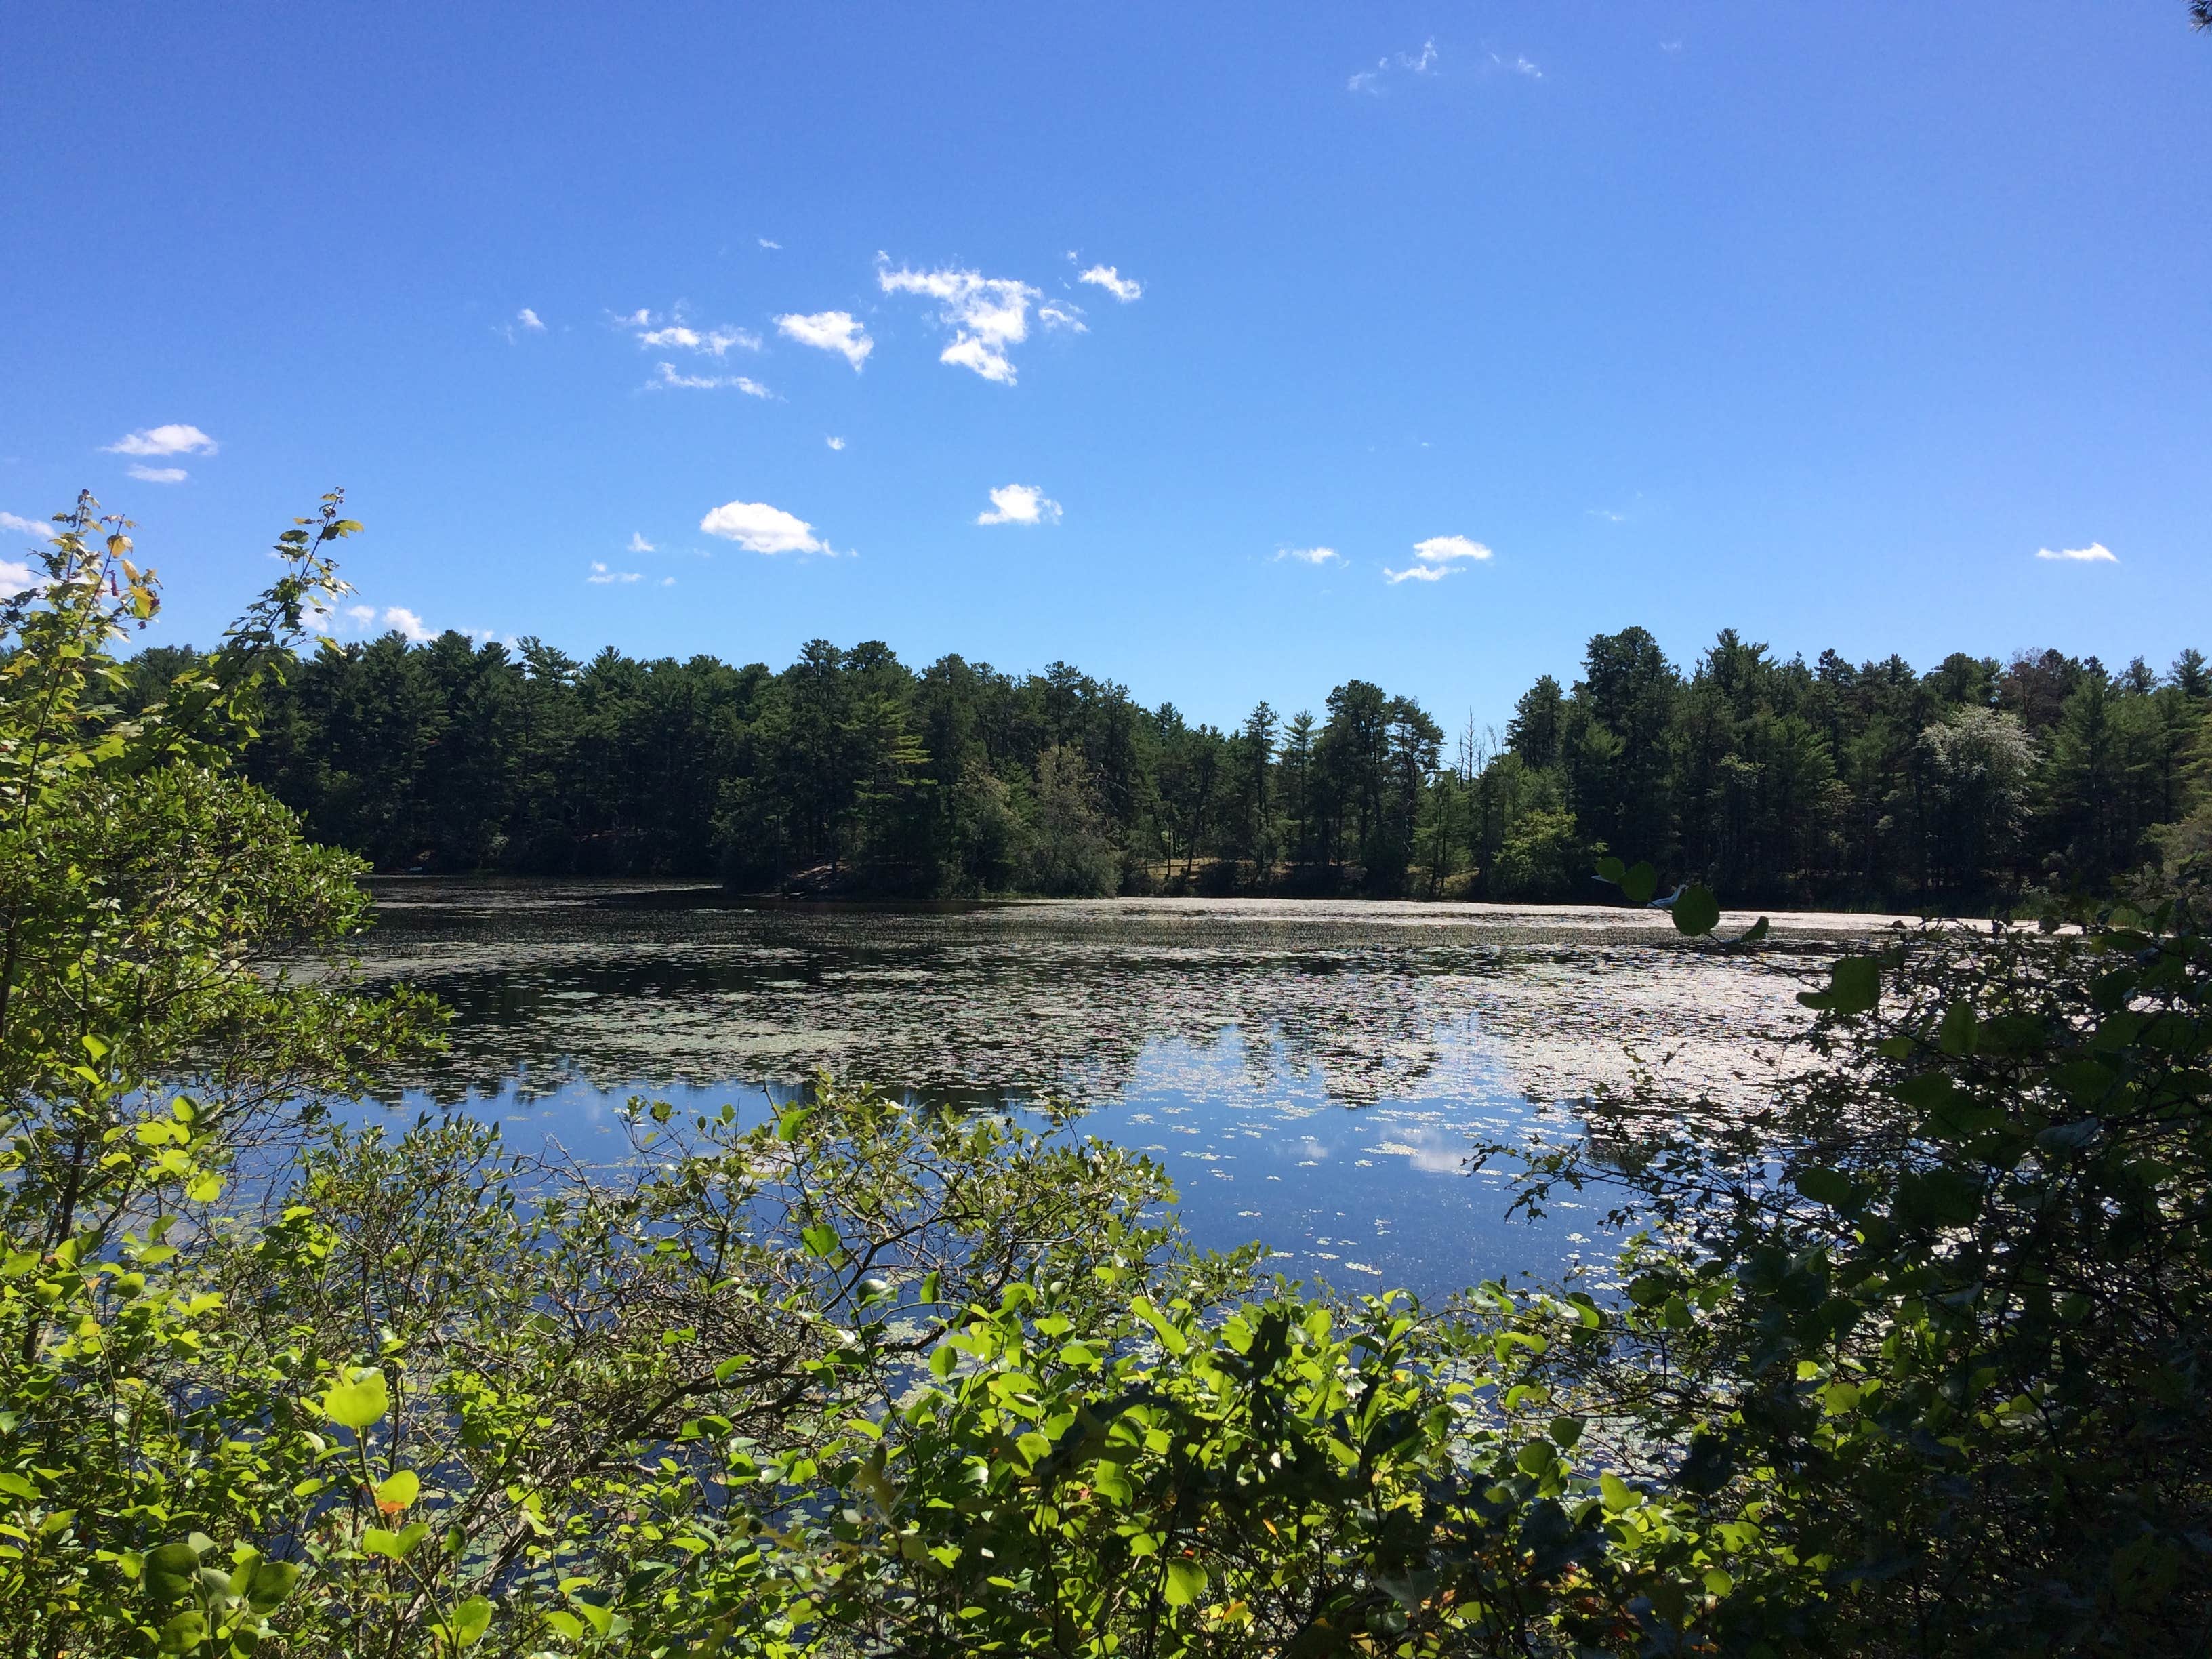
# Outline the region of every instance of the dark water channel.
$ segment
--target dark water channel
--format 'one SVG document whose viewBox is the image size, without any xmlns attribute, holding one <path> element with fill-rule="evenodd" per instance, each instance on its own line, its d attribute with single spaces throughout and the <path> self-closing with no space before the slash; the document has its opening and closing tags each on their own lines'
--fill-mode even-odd
<svg viewBox="0 0 2212 1659">
<path fill-rule="evenodd" d="M 1348 1291 L 1401 1285 L 1432 1296 L 1497 1274 L 1541 1273 L 1610 1257 L 1596 1205 L 1559 1205 L 1543 1223 L 1507 1222 L 1505 1180 L 1465 1171 L 1476 1141 L 1575 1130 L 1575 1103 L 1653 1062 L 1680 1086 L 1723 1100 L 1753 1097 L 1802 1019 L 1792 975 L 1879 925 L 1880 918 L 1778 917 L 1776 951 L 1764 961 L 1718 957 L 1682 946 L 1663 915 L 1622 910 L 1251 901 L 1097 901 L 918 908 L 735 902 L 700 887 L 424 880 L 379 881 L 379 926 L 359 952 L 369 971 L 422 985 L 456 1010 L 450 1052 L 398 1103 L 410 1111 L 440 1103 L 501 1120 L 517 1144 L 551 1136 L 585 1158 L 616 1144 L 615 1109 L 634 1093 L 757 1113 L 818 1067 L 975 1108 L 1028 1110 L 1053 1097 L 1082 1109 L 1081 1128 L 1152 1152 L 1176 1181 L 1188 1227 L 1204 1243 L 1267 1243 L 1290 1276 L 1326 1278 Z"/>
</svg>

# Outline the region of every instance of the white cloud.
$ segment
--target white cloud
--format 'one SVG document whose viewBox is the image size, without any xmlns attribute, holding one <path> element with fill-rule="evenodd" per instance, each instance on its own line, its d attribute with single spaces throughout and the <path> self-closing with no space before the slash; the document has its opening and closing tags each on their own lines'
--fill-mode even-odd
<svg viewBox="0 0 2212 1659">
<path fill-rule="evenodd" d="M 646 540 L 641 533 L 634 532 L 628 544 L 626 550 L 634 553 L 650 553 L 657 550 L 655 545 Z"/>
<path fill-rule="evenodd" d="M 662 315 L 644 308 L 613 319 L 616 326 L 632 331 L 641 349 L 682 349 L 721 358 L 734 348 L 757 352 L 763 343 L 760 335 L 741 327 L 721 325 L 703 331 L 691 325 L 680 302 L 670 314 Z"/>
<path fill-rule="evenodd" d="M 1442 565 L 1462 559 L 1485 562 L 1493 556 L 1492 549 L 1462 536 L 1454 535 L 1428 538 L 1414 544 L 1415 557 L 1425 562 Z"/>
<path fill-rule="evenodd" d="M 1093 266 L 1079 273 L 1079 281 L 1103 288 L 1121 302 L 1128 303 L 1139 298 L 1143 291 L 1141 283 L 1135 279 L 1121 277 L 1115 267 L 1101 264 Z"/>
<path fill-rule="evenodd" d="M 769 388 L 745 376 L 705 376 L 688 375 L 679 373 L 672 363 L 663 362 L 658 365 L 659 378 L 647 382 L 644 390 L 734 388 L 747 395 L 765 399 L 775 396 Z"/>
<path fill-rule="evenodd" d="M 969 368 L 988 380 L 1012 386 L 1018 377 L 1006 349 L 1027 339 L 1029 307 L 1042 297 L 1041 291 L 1015 279 L 988 278 L 973 270 L 917 271 L 903 267 L 892 270 L 885 255 L 878 253 L 878 286 L 886 293 L 913 293 L 941 301 L 940 320 L 956 330 L 954 341 L 940 354 L 940 362 Z"/>
<path fill-rule="evenodd" d="M 1289 547 L 1279 549 L 1274 556 L 1275 562 L 1290 559 L 1316 566 L 1340 561 L 1341 556 L 1333 548 L 1322 545 L 1304 548 Z"/>
<path fill-rule="evenodd" d="M 22 562 L 0 560 L 0 599 L 10 599 L 36 586 L 36 581 L 29 567 Z"/>
<path fill-rule="evenodd" d="M 1077 333 L 1089 333 L 1088 325 L 1082 321 L 1081 308 L 1070 305 L 1064 306 L 1055 301 L 1048 301 L 1040 304 L 1037 313 L 1040 322 L 1048 328 L 1062 327 Z"/>
<path fill-rule="evenodd" d="M 1380 83 L 1393 68 L 1414 75 L 1425 75 L 1432 70 L 1440 56 L 1431 37 L 1425 41 L 1418 55 L 1402 52 L 1377 58 L 1375 69 L 1353 73 L 1347 81 L 1347 90 L 1353 93 L 1378 94 Z"/>
<path fill-rule="evenodd" d="M 2117 556 L 2100 543 L 2093 543 L 2086 548 L 2053 550 L 2046 548 L 2039 549 L 2035 556 L 2039 560 L 2081 562 L 2118 563 Z"/>
<path fill-rule="evenodd" d="M 665 587 L 676 585 L 677 579 L 672 575 L 663 577 L 659 585 Z"/>
<path fill-rule="evenodd" d="M 824 438 L 827 447 L 832 450 L 841 452 L 847 447 L 847 441 L 843 436 L 831 435 Z"/>
<path fill-rule="evenodd" d="M 12 533 L 28 535 L 45 540 L 54 533 L 54 526 L 0 510 L 0 530 Z"/>
<path fill-rule="evenodd" d="M 638 331 L 637 339 L 641 348 L 687 349 L 721 358 L 733 347 L 758 351 L 763 343 L 759 336 L 744 329 L 718 328 L 703 333 L 678 323 Z"/>
<path fill-rule="evenodd" d="M 1512 67 L 1516 73 L 1530 78 L 1543 79 L 1543 71 L 1526 57 L 1517 55 Z"/>
<path fill-rule="evenodd" d="M 749 550 L 766 555 L 792 552 L 833 554 L 833 550 L 813 534 L 812 526 L 792 514 L 766 503 L 732 501 L 711 510 L 700 523 L 702 532 L 732 541 Z"/>
<path fill-rule="evenodd" d="M 1059 522 L 1063 514 L 1060 504 L 1044 496 L 1039 487 L 1016 483 L 988 490 L 993 509 L 979 514 L 975 520 L 978 525 L 1012 524 L 1030 526 Z"/>
<path fill-rule="evenodd" d="M 131 433 L 114 444 L 106 447 L 106 453 L 141 457 L 161 457 L 187 453 L 214 454 L 219 447 L 215 440 L 194 425 L 172 423 Z"/>
<path fill-rule="evenodd" d="M 1413 551 L 1417 562 L 1403 570 L 1393 571 L 1385 567 L 1386 580 L 1394 585 L 1409 580 L 1434 582 L 1449 574 L 1459 561 L 1486 562 L 1494 556 L 1491 549 L 1461 535 L 1431 538 L 1415 544 Z"/>
<path fill-rule="evenodd" d="M 830 311 L 818 313 L 780 315 L 775 319 L 779 332 L 797 343 L 842 355 L 857 374 L 875 345 L 860 323 L 844 311 Z"/>
<path fill-rule="evenodd" d="M 154 468 L 141 463 L 134 463 L 126 469 L 130 477 L 144 482 L 163 483 L 174 483 L 185 481 L 188 476 L 186 470 L 178 467 Z"/>
<path fill-rule="evenodd" d="M 374 623 L 376 614 L 374 606 L 365 604 L 357 604 L 346 608 L 345 614 L 356 624 L 364 628 Z"/>
<path fill-rule="evenodd" d="M 616 571 L 602 562 L 594 561 L 591 562 L 590 572 L 585 578 L 588 584 L 599 585 L 634 583 L 641 580 L 642 573 Z"/>
<path fill-rule="evenodd" d="M 404 607 L 392 606 L 383 611 L 383 620 L 387 629 L 398 630 L 410 643 L 425 643 L 436 637 L 416 612 Z"/>
<path fill-rule="evenodd" d="M 533 331 L 545 331 L 545 325 L 533 309 L 525 307 L 517 313 L 516 321 L 525 330 Z"/>
<path fill-rule="evenodd" d="M 759 237 L 756 240 L 762 249 L 771 251 L 781 251 L 782 245 L 779 242 L 765 237 Z"/>
</svg>

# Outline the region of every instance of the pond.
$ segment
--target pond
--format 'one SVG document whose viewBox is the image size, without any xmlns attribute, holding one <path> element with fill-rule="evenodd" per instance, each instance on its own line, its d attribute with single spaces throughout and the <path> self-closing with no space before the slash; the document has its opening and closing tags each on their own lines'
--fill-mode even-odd
<svg viewBox="0 0 2212 1659">
<path fill-rule="evenodd" d="M 429 989 L 455 1010 L 450 1051 L 391 1103 L 409 1111 L 442 1105 L 503 1121 L 511 1142 L 551 1138 L 586 1158 L 617 1139 L 616 1109 L 632 1094 L 759 1113 L 819 1068 L 970 1108 L 1028 1112 L 1056 1100 L 1080 1112 L 1079 1128 L 1150 1152 L 1176 1180 L 1186 1226 L 1205 1245 L 1267 1243 L 1283 1273 L 1356 1291 L 1400 1285 L 1431 1297 L 1492 1276 L 1547 1275 L 1611 1257 L 1595 1200 L 1558 1204 L 1542 1222 L 1507 1221 L 1510 1187 L 1500 1171 L 1467 1172 L 1477 1142 L 1576 1131 L 1576 1104 L 1653 1065 L 1676 1086 L 1723 1103 L 1754 1098 L 1803 1026 L 1799 977 L 1888 918 L 1805 915 L 1776 917 L 1771 949 L 1756 958 L 1718 955 L 1683 944 L 1662 914 L 1620 908 L 1224 900 L 1032 902 L 921 908 L 734 900 L 709 887 L 413 879 L 377 880 L 379 924 L 358 951 L 368 971 Z"/>
</svg>

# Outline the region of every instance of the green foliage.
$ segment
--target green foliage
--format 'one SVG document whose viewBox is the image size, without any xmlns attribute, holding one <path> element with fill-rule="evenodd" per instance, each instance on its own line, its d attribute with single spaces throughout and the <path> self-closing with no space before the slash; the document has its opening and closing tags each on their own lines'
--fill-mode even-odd
<svg viewBox="0 0 2212 1659">
<path fill-rule="evenodd" d="M 2211 1617 L 2212 1203 L 2206 1014 L 2212 947 L 2179 910 L 2108 915 L 2051 934 L 1927 928 L 1822 975 L 1803 1068 L 1751 1115 L 1640 1091 L 1593 1106 L 1590 1140 L 1526 1149 L 1528 1207 L 1559 1183 L 1611 1188 L 1635 1225 L 1615 1295 L 1482 1287 L 1439 1310 L 1262 1279 L 1261 1253 L 1194 1254 L 1159 1210 L 1173 1194 L 1157 1166 L 1107 1144 L 817 1084 L 762 1124 L 633 1102 L 629 1157 L 592 1167 L 507 1152 L 495 1129 L 465 1119 L 343 1132 L 316 1109 L 428 1035 L 431 1010 L 278 967 L 289 945 L 332 944 L 364 918 L 351 871 L 229 769 L 305 607 L 337 589 L 313 548 L 350 530 L 332 504 L 287 545 L 302 556 L 227 656 L 185 665 L 173 696 L 125 714 L 106 641 L 152 605 L 151 579 L 87 546 L 88 502 L 58 538 L 44 587 L 15 607 L 1 691 L 9 1117 L 0 1204 L 0 1638 L 23 1654 L 1097 1655 L 2187 1652 Z M 1367 857 L 1418 830 L 1403 792 L 1430 763 L 1422 725 L 1368 687 L 1285 739 L 1304 776 L 1285 811 L 1343 811 Z M 1661 676 L 1644 641 L 1605 653 L 1602 690 L 1627 728 Z M 1717 949 L 1719 908 L 1698 884 L 1673 896 L 1676 929 Z M 1602 757 L 1561 700 L 1562 765 Z M 1649 903 L 1656 872 L 1607 860 L 1605 878 Z"/>
<path fill-rule="evenodd" d="M 2205 843 L 2212 679 L 2187 652 L 2163 680 L 2138 660 L 2119 673 L 2050 651 L 2002 663 L 1954 654 L 1923 674 L 1895 658 L 1855 665 L 1833 653 L 1784 663 L 1728 629 L 1685 675 L 1643 629 L 1593 637 L 1571 687 L 1547 675 L 1520 700 L 1502 743 L 1468 730 L 1448 762 L 1437 722 L 1413 701 L 1355 679 L 1331 691 L 1323 714 L 1281 719 L 1264 702 L 1230 732 L 1059 665 L 1019 678 L 951 656 L 915 672 L 880 643 L 809 642 L 789 668 L 626 659 L 611 649 L 582 664 L 533 640 L 513 650 L 450 634 L 416 647 L 398 635 L 325 650 L 263 690 L 246 773 L 306 816 L 313 833 L 394 869 L 717 874 L 745 889 L 933 894 L 1158 890 L 1342 892 L 1547 901 L 1589 899 L 1589 862 L 1609 847 L 1641 848 L 1666 875 L 1765 902 L 2017 908 L 2050 894 L 2186 886 Z M 195 653 L 163 648 L 134 659 L 123 702 L 149 702 Z"/>
</svg>

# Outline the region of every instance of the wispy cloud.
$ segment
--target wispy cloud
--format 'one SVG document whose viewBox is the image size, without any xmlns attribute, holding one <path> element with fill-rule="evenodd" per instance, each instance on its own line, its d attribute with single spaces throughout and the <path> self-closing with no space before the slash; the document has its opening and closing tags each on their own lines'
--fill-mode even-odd
<svg viewBox="0 0 2212 1659">
<path fill-rule="evenodd" d="M 1079 307 L 1048 300 L 1040 303 L 1037 313 L 1040 323 L 1048 329 L 1065 328 L 1079 334 L 1089 333 L 1088 324 L 1082 320 L 1083 313 Z"/>
<path fill-rule="evenodd" d="M 390 606 L 384 611 L 382 618 L 386 629 L 398 631 L 410 643 L 426 643 L 436 637 L 435 634 L 427 627 L 417 613 L 405 607 Z"/>
<path fill-rule="evenodd" d="M 651 553 L 657 550 L 655 544 L 646 540 L 641 533 L 634 532 L 625 550 L 633 553 Z"/>
<path fill-rule="evenodd" d="M 160 483 L 173 483 L 184 482 L 188 477 L 187 470 L 179 467 L 152 467 L 141 463 L 133 463 L 126 469 L 130 477 L 143 482 Z"/>
<path fill-rule="evenodd" d="M 1143 292 L 1142 284 L 1135 279 L 1121 277 L 1116 267 L 1100 264 L 1079 272 L 1078 281 L 1103 288 L 1122 303 L 1133 302 L 1140 297 Z"/>
<path fill-rule="evenodd" d="M 106 453 L 137 457 L 162 457 L 193 453 L 212 455 L 219 449 L 216 441 L 194 425 L 173 423 L 132 432 L 105 449 Z"/>
<path fill-rule="evenodd" d="M 1374 69 L 1354 73 L 1347 81 L 1347 90 L 1355 93 L 1379 93 L 1382 82 L 1394 71 L 1425 76 L 1432 71 L 1440 57 L 1432 37 L 1424 42 L 1418 53 L 1400 52 L 1379 58 Z"/>
<path fill-rule="evenodd" d="M 545 325 L 533 308 L 525 307 L 519 311 L 516 317 L 518 325 L 528 331 L 545 331 Z"/>
<path fill-rule="evenodd" d="M 684 349 L 721 358 L 733 347 L 758 351 L 763 343 L 759 336 L 741 328 L 717 328 L 702 333 L 680 324 L 641 331 L 637 337 L 641 347 L 658 349 Z"/>
<path fill-rule="evenodd" d="M 672 363 L 664 361 L 657 365 L 659 377 L 646 383 L 644 390 L 678 389 L 735 389 L 747 395 L 765 399 L 775 396 L 770 389 L 747 376 L 691 375 L 680 373 Z"/>
<path fill-rule="evenodd" d="M 2035 556 L 2039 560 L 2087 563 L 2118 563 L 2117 556 L 2100 543 L 2094 543 L 2084 548 L 2052 550 L 2048 548 L 2039 549 Z"/>
<path fill-rule="evenodd" d="M 779 315 L 775 319 L 779 333 L 800 344 L 842 355 L 858 374 L 875 346 L 862 324 L 845 311 L 830 311 L 817 313 Z"/>
<path fill-rule="evenodd" d="M 590 572 L 585 578 L 587 583 L 597 585 L 623 584 L 635 583 L 642 579 L 642 573 L 612 570 L 605 562 L 591 562 Z"/>
<path fill-rule="evenodd" d="M 1018 378 L 1007 349 L 1027 339 L 1029 308 L 1043 297 L 1040 290 L 1016 279 L 984 277 L 979 271 L 947 269 L 928 271 L 890 267 L 887 254 L 878 254 L 879 287 L 885 293 L 910 293 L 939 301 L 941 322 L 955 330 L 954 340 L 940 354 L 940 362 L 969 368 L 987 380 L 1012 386 Z"/>
<path fill-rule="evenodd" d="M 765 555 L 794 552 L 834 555 L 834 550 L 814 534 L 812 526 L 791 514 L 765 503 L 732 501 L 711 510 L 700 522 L 701 531 L 733 542 L 749 550 Z"/>
<path fill-rule="evenodd" d="M 782 245 L 778 241 L 762 236 L 756 239 L 760 248 L 769 251 L 781 251 Z"/>
<path fill-rule="evenodd" d="M 757 352 L 763 343 L 760 335 L 741 327 L 721 325 L 702 331 L 690 325 L 680 306 L 665 317 L 644 309 L 616 319 L 617 325 L 631 331 L 642 349 L 688 350 L 722 359 L 732 348 Z"/>
<path fill-rule="evenodd" d="M 345 608 L 344 614 L 358 626 L 365 628 L 374 623 L 376 617 L 376 607 L 365 604 L 356 604 Z"/>
<path fill-rule="evenodd" d="M 1415 544 L 1413 550 L 1416 562 L 1402 570 L 1383 569 L 1387 582 L 1395 585 L 1408 580 L 1432 582 L 1442 580 L 1462 562 L 1486 562 L 1494 556 L 1491 548 L 1460 535 L 1430 538 Z"/>
<path fill-rule="evenodd" d="M 1341 560 L 1341 556 L 1333 548 L 1324 545 L 1309 547 L 1285 547 L 1278 550 L 1273 556 L 1275 562 L 1288 559 L 1316 566 L 1321 566 Z"/>
<path fill-rule="evenodd" d="M 1007 524 L 1032 526 L 1057 523 L 1063 514 L 1060 504 L 1044 496 L 1040 488 L 1035 486 L 1015 483 L 988 490 L 993 509 L 980 514 L 975 521 L 979 525 L 998 525 Z"/>
<path fill-rule="evenodd" d="M 825 442 L 830 450 L 841 452 L 847 447 L 847 441 L 844 437 L 836 435 L 825 436 Z"/>
<path fill-rule="evenodd" d="M 54 526 L 19 516 L 11 513 L 0 511 L 0 530 L 14 534 L 28 535 L 43 541 L 54 535 Z"/>
</svg>

